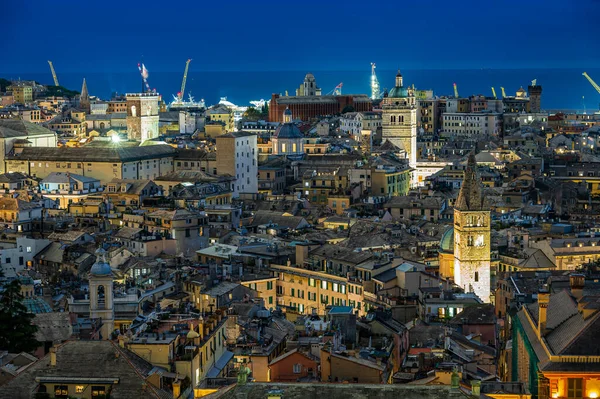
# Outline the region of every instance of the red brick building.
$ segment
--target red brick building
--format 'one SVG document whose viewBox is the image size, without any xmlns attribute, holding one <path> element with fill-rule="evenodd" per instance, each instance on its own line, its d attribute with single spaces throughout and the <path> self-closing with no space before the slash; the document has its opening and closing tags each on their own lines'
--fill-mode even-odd
<svg viewBox="0 0 600 399">
<path fill-rule="evenodd" d="M 274 122 L 282 122 L 283 117 L 283 113 L 287 107 L 292 111 L 293 118 L 307 121 L 321 116 L 341 114 L 345 107 L 349 106 L 353 107 L 355 112 L 363 112 L 372 111 L 372 101 L 367 95 L 361 94 L 357 95 L 321 96 L 281 96 L 278 94 L 272 94 L 272 98 L 269 105 L 269 121 Z"/>
</svg>

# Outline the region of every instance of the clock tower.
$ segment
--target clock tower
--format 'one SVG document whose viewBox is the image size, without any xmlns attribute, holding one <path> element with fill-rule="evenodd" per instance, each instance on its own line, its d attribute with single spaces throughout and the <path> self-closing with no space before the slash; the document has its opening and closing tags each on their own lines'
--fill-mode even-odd
<svg viewBox="0 0 600 399">
<path fill-rule="evenodd" d="M 478 173 L 474 152 L 469 155 L 467 164 L 464 174 L 463 182 L 454 209 L 454 282 L 466 292 L 474 292 L 485 304 L 490 302 L 491 286 L 491 245 L 490 208 L 483 194 L 482 183 Z"/>
</svg>

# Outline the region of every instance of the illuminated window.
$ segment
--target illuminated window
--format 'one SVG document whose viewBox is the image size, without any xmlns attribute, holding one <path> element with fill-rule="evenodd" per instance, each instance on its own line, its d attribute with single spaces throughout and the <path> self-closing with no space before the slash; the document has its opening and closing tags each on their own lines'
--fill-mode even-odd
<svg viewBox="0 0 600 399">
<path fill-rule="evenodd" d="M 323 289 L 327 289 L 327 281 L 323 281 L 325 280 L 321 281 L 321 288 Z"/>
<path fill-rule="evenodd" d="M 478 235 L 475 240 L 475 246 L 478 247 L 483 247 L 484 245 L 484 239 L 483 235 Z"/>
<path fill-rule="evenodd" d="M 76 386 L 76 393 L 83 393 L 84 389 L 84 386 Z"/>
</svg>

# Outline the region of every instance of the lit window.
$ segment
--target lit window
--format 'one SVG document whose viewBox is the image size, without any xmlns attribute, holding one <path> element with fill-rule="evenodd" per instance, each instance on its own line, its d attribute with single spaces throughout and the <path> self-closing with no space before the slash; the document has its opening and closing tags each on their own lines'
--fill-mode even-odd
<svg viewBox="0 0 600 399">
<path fill-rule="evenodd" d="M 321 281 L 321 288 L 323 289 L 327 289 L 327 281 L 323 281 L 325 280 Z"/>
<path fill-rule="evenodd" d="M 76 385 L 76 393 L 83 393 L 84 389 L 84 386 L 82 386 L 78 385 L 77 387 Z"/>
</svg>

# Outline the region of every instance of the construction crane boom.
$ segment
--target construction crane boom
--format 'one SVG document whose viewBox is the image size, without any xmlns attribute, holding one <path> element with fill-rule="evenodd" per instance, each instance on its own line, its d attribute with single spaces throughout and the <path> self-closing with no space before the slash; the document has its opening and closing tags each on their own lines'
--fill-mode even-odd
<svg viewBox="0 0 600 399">
<path fill-rule="evenodd" d="M 495 88 L 493 87 L 491 87 L 492 92 L 494 99 L 497 99 L 497 94 L 496 96 Z"/>
<path fill-rule="evenodd" d="M 591 83 L 591 84 L 596 90 L 599 94 L 600 92 L 600 86 L 598 86 L 594 80 L 585 72 L 584 71 L 582 75 Z"/>
<path fill-rule="evenodd" d="M 49 63 L 50 68 L 53 78 L 55 86 L 59 86 L 59 82 L 56 74 L 54 69 L 52 61 L 48 60 L 48 65 Z"/>
<path fill-rule="evenodd" d="M 148 70 L 146 69 L 144 64 L 138 63 L 138 67 L 140 74 L 142 78 L 143 83 L 143 87 L 145 87 L 147 92 L 151 92 L 152 91 L 147 80 L 148 74 Z"/>
<path fill-rule="evenodd" d="M 343 84 L 343 82 L 341 82 L 333 89 L 328 93 L 326 94 L 329 95 L 335 95 L 333 96 L 341 95 Z"/>
<path fill-rule="evenodd" d="M 183 99 L 186 83 L 189 66 L 191 59 L 186 60 L 186 64 L 184 72 L 182 81 L 180 93 L 179 91 L 178 95 L 179 101 L 181 102 Z"/>
<path fill-rule="evenodd" d="M 457 84 L 455 83 L 453 83 L 454 94 L 455 98 L 459 98 L 458 90 L 457 88 Z"/>
<path fill-rule="evenodd" d="M 501 87 L 502 98 L 505 98 L 506 96 L 505 90 L 504 87 Z"/>
<path fill-rule="evenodd" d="M 376 70 L 376 65 L 375 63 L 371 63 L 371 99 L 373 100 L 381 98 L 380 84 L 379 83 L 376 75 L 375 68 Z"/>
</svg>

